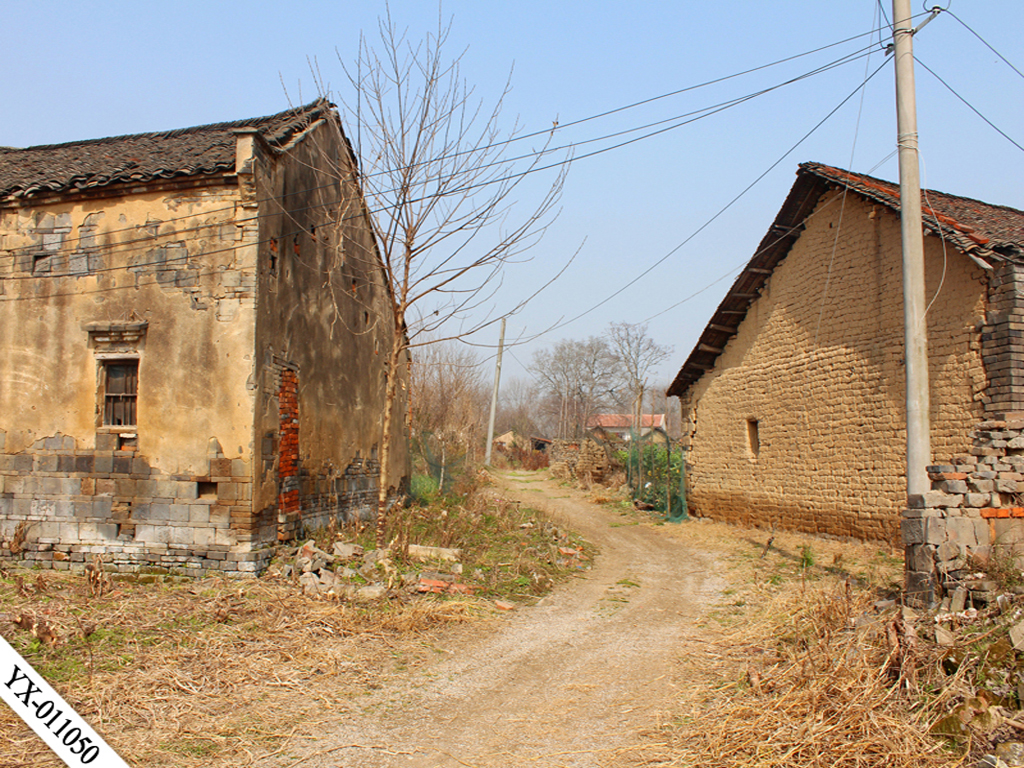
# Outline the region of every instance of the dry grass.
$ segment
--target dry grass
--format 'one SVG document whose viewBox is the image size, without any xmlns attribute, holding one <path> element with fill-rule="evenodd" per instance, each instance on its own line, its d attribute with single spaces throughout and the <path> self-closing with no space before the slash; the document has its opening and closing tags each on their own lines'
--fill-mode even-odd
<svg viewBox="0 0 1024 768">
<path fill-rule="evenodd" d="M 649 744 L 628 757 L 631 764 L 670 766 L 712 765 L 722 768 L 842 768 L 962 765 L 967 749 L 928 734 L 957 694 L 957 680 L 949 680 L 940 692 L 925 694 L 917 672 L 938 668 L 939 650 L 918 641 L 898 617 L 898 610 L 875 611 L 876 600 L 894 595 L 903 564 L 896 556 L 874 547 L 778 533 L 766 548 L 770 534 L 718 525 L 687 524 L 672 533 L 719 552 L 731 587 L 705 617 L 704 626 L 691 634 L 682 663 L 694 686 L 681 697 L 678 714 L 651 735 Z"/>
<path fill-rule="evenodd" d="M 248 580 L 113 581 L 91 564 L 84 573 L 0 571 L 0 631 L 129 764 L 151 766 L 243 766 L 274 753 L 292 736 L 314 734 L 322 725 L 361 708 L 360 697 L 384 686 L 389 678 L 435 654 L 444 631 L 493 616 L 494 605 L 485 598 L 532 602 L 573 571 L 573 563 L 559 563 L 559 547 L 577 541 L 533 512 L 491 494 L 472 493 L 465 499 L 437 499 L 434 506 L 408 509 L 388 527 L 394 561 L 399 571 L 439 566 L 405 561 L 404 543 L 461 547 L 464 579 L 474 587 L 477 598 L 439 598 L 392 591 L 392 599 L 365 604 L 304 597 L 296 581 L 270 577 Z M 13 739 L 13 747 L 0 749 L 0 767 L 63 765 L 9 708 L 0 706 L 0 732 Z M 320 531 L 321 544 L 328 550 L 336 538 L 358 538 L 360 531 Z"/>
<path fill-rule="evenodd" d="M 176 584 L 117 582 L 105 595 L 92 596 L 84 575 L 50 574 L 29 580 L 14 573 L 0 581 L 0 603 L 6 619 L 0 631 L 106 739 L 129 764 L 188 766 L 246 765 L 274 750 L 279 741 L 358 707 L 358 694 L 380 687 L 389 674 L 430 654 L 428 639 L 437 630 L 488 615 L 479 602 L 425 599 L 379 603 L 371 607 L 305 599 L 293 585 L 271 580 L 233 581 L 214 579 Z M 0 752 L 0 766 L 61 766 L 59 761 L 6 706 L 0 712 L 0 729 L 13 743 Z M 12 622 L 27 616 L 49 627 L 57 641 L 46 644 Z"/>
<path fill-rule="evenodd" d="M 681 715 L 681 724 L 671 736 L 672 765 L 711 764 L 719 766 L 796 766 L 842 768 L 849 766 L 951 766 L 961 761 L 946 750 L 946 743 L 927 734 L 938 709 L 922 706 L 912 678 L 913 660 L 907 659 L 906 636 L 884 616 L 855 630 L 851 621 L 870 610 L 867 597 L 831 580 L 811 586 L 804 593 L 779 595 L 770 608 L 779 619 L 738 630 L 722 640 L 737 667 L 745 667 L 745 675 L 718 688 L 718 695 L 694 704 Z"/>
</svg>

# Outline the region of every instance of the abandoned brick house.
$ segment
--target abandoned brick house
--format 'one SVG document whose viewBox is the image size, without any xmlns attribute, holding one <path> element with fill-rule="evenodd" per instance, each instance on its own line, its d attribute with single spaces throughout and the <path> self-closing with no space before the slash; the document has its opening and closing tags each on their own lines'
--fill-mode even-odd
<svg viewBox="0 0 1024 768">
<path fill-rule="evenodd" d="M 688 456 L 689 503 L 694 514 L 745 524 L 900 543 L 902 520 L 929 515 L 958 520 L 922 535 L 924 523 L 902 523 L 908 555 L 922 555 L 921 572 L 931 572 L 940 546 L 950 562 L 993 541 L 988 508 L 1007 506 L 1022 476 L 1020 451 L 1006 450 L 1011 434 L 1000 432 L 1024 405 L 1024 212 L 931 191 L 923 193 L 932 452 L 936 460 L 948 466 L 931 470 L 938 497 L 921 502 L 932 510 L 905 514 L 905 388 L 899 187 L 890 182 L 807 162 L 756 252 L 723 299 L 667 392 L 681 399 Z"/>
<path fill-rule="evenodd" d="M 384 353 L 391 341 L 388 289 L 356 178 L 356 163 L 332 105 L 323 100 L 267 117 L 171 131 L 0 151 L 0 552 L 63 568 L 102 552 L 107 563 L 124 571 L 146 566 L 249 574 L 262 570 L 275 543 L 339 517 L 371 514 L 376 505 L 376 453 L 382 430 Z M 391 475 L 400 484 L 409 472 L 403 419 L 397 419 Z"/>
</svg>

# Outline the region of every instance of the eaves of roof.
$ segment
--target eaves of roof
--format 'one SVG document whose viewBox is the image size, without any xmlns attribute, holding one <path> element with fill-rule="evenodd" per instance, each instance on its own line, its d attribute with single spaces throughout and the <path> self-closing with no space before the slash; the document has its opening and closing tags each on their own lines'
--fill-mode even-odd
<svg viewBox="0 0 1024 768">
<path fill-rule="evenodd" d="M 0 202 L 24 203 L 26 198 L 105 188 L 120 184 L 142 184 L 156 181 L 189 177 L 207 177 L 235 173 L 236 133 L 249 129 L 256 132 L 270 151 L 281 151 L 299 134 L 315 122 L 333 111 L 335 106 L 324 98 L 274 115 L 161 132 L 128 135 L 19 149 L 0 147 Z"/>
<path fill-rule="evenodd" d="M 899 186 L 890 182 L 817 163 L 804 163 L 799 166 L 796 180 L 773 223 L 745 268 L 738 276 L 706 326 L 697 343 L 667 391 L 667 395 L 682 397 L 693 384 L 714 367 L 729 340 L 735 335 L 748 310 L 779 263 L 784 260 L 804 229 L 804 223 L 829 188 L 845 188 L 899 213 Z M 924 189 L 922 193 L 922 211 L 925 230 L 941 236 L 981 264 L 1021 258 L 1024 254 L 1024 211 Z"/>
</svg>

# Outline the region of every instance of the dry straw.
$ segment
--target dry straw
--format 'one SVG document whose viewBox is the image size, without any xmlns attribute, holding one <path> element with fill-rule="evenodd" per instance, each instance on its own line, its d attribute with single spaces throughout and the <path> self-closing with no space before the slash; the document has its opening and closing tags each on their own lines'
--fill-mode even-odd
<svg viewBox="0 0 1024 768">
<path fill-rule="evenodd" d="M 898 613 L 874 614 L 869 593 L 852 591 L 848 582 L 830 579 L 809 585 L 796 583 L 778 593 L 760 612 L 759 620 L 749 622 L 693 653 L 694 667 L 704 664 L 720 677 L 716 690 L 701 700 L 691 701 L 676 723 L 659 733 L 659 746 L 645 752 L 642 764 L 673 766 L 713 765 L 719 768 L 832 768 L 961 766 L 962 751 L 951 752 L 946 743 L 927 734 L 943 702 L 939 697 L 926 706 L 917 694 L 914 670 L 928 663 Z"/>
<path fill-rule="evenodd" d="M 129 764 L 151 766 L 245 766 L 278 747 L 280 742 L 349 710 L 353 692 L 379 687 L 398 654 L 409 664 L 426 652 L 421 639 L 427 632 L 483 616 L 470 602 L 423 599 L 366 606 L 312 600 L 301 595 L 293 585 L 267 580 L 241 582 L 216 579 L 173 585 L 118 582 L 105 595 L 93 596 L 82 575 L 52 574 L 31 588 L 8 581 L 0 584 L 3 632 Z M 0 768 L 58 768 L 62 764 L 6 706 L 0 713 L 0 733 L 4 734 Z M 45 646 L 11 623 L 21 615 L 42 616 L 57 635 L 56 643 Z"/>
</svg>

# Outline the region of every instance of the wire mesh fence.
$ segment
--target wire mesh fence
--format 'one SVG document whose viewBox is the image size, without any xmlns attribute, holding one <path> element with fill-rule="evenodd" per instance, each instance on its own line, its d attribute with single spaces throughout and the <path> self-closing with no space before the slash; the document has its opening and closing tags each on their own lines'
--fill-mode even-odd
<svg viewBox="0 0 1024 768">
<path fill-rule="evenodd" d="M 686 495 L 685 466 L 685 450 L 680 446 L 674 446 L 664 430 L 656 429 L 640 435 L 634 430 L 626 447 L 619 451 L 619 460 L 625 469 L 628 483 L 634 503 L 643 508 L 664 513 L 670 522 L 688 518 Z"/>
</svg>

